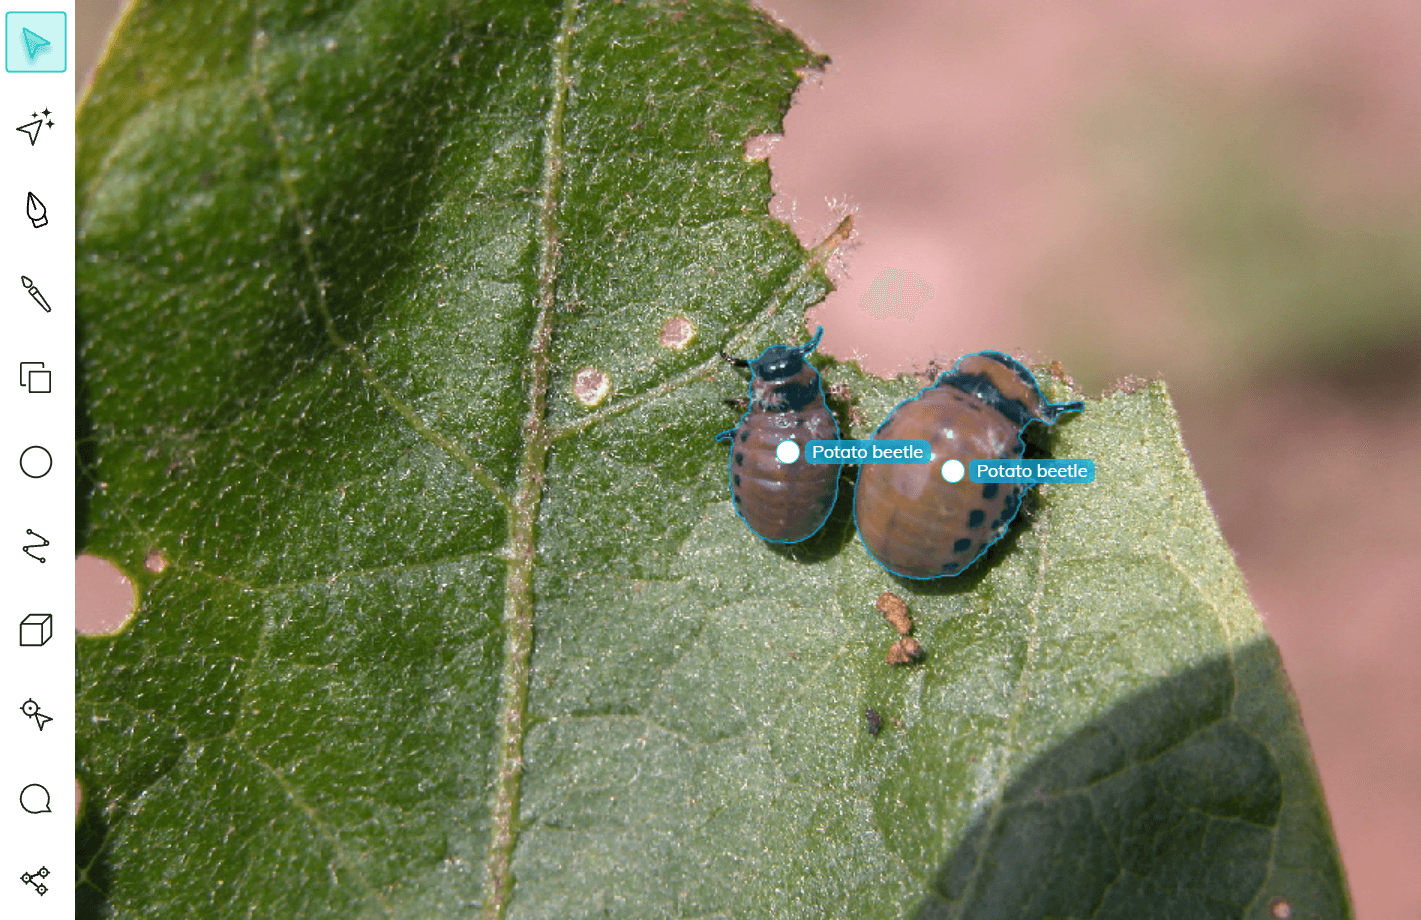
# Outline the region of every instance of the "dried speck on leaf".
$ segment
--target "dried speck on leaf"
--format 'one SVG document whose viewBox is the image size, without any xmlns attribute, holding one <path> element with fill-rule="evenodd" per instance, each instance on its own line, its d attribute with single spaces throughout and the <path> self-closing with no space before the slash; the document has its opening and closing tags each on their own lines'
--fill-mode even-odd
<svg viewBox="0 0 1421 920">
<path fill-rule="evenodd" d="M 661 346 L 680 352 L 695 338 L 695 327 L 688 318 L 678 316 L 667 320 L 662 326 L 659 337 L 659 342 Z"/>
<path fill-rule="evenodd" d="M 587 367 L 578 370 L 574 375 L 573 386 L 574 395 L 581 404 L 590 408 L 599 405 L 611 391 L 610 377 L 604 372 L 596 368 Z"/>
<path fill-rule="evenodd" d="M 887 654 L 885 661 L 891 665 L 900 665 L 913 663 L 922 659 L 925 654 L 919 642 L 911 637 L 904 637 L 894 643 Z"/>
<path fill-rule="evenodd" d="M 1269 907 L 1270 916 L 1278 920 L 1289 920 L 1292 916 L 1292 909 L 1290 904 L 1286 899 L 1280 898 L 1275 898 L 1270 902 Z"/>
<path fill-rule="evenodd" d="M 903 636 L 908 636 L 912 629 L 912 622 L 906 602 L 900 597 L 890 592 L 884 591 L 877 600 L 876 607 L 896 630 Z"/>
<path fill-rule="evenodd" d="M 928 385 L 934 384 L 941 374 L 952 369 L 955 364 L 955 359 L 939 357 L 931 358 L 921 373 Z"/>
<path fill-rule="evenodd" d="M 880 732 L 883 722 L 881 715 L 874 708 L 866 708 L 864 714 L 866 727 L 870 735 L 876 736 Z"/>
</svg>

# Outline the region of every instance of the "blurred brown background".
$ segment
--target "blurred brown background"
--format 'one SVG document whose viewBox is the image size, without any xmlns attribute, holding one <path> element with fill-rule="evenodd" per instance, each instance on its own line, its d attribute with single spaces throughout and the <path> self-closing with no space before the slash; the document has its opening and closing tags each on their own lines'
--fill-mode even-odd
<svg viewBox="0 0 1421 920">
<path fill-rule="evenodd" d="M 1314 748 L 1361 920 L 1421 917 L 1421 509 L 1421 72 L 1421 5 L 1412 0 L 1167 0 L 1070 5 L 986 0 L 765 0 L 766 8 L 835 60 L 826 74 L 803 87 L 772 156 L 779 212 L 808 243 L 823 236 L 847 206 L 855 209 L 858 235 L 838 291 L 811 318 L 826 326 L 825 351 L 883 374 L 984 347 L 1058 359 L 1092 395 L 1123 375 L 1165 376 L 1180 407 L 1186 439 L 1255 599 L 1283 653 Z M 80 1 L 77 10 L 78 79 L 86 79 L 122 4 Z"/>
</svg>

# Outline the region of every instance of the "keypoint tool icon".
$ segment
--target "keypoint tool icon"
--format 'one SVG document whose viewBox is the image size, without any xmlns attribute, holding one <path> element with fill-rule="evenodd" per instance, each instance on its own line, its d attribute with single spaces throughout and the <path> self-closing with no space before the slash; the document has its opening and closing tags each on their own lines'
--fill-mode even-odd
<svg viewBox="0 0 1421 920">
<path fill-rule="evenodd" d="M 53 720 L 52 718 L 42 713 L 37 702 L 30 698 L 21 705 L 20 710 L 26 717 L 34 720 L 39 730 L 43 731 L 45 724 Z"/>
</svg>

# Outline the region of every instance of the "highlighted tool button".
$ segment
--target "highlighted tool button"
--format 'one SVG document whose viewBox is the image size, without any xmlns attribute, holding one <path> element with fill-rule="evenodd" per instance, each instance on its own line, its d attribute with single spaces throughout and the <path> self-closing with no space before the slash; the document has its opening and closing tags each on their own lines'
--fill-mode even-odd
<svg viewBox="0 0 1421 920">
<path fill-rule="evenodd" d="M 5 13 L 5 51 L 6 71 L 14 73 L 59 73 L 67 70 L 67 14 L 62 11 L 26 11 Z"/>
</svg>

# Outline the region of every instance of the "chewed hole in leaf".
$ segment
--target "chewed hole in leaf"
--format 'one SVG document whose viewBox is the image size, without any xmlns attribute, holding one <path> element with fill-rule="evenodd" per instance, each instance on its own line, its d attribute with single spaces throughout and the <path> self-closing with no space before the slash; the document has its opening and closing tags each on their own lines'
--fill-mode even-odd
<svg viewBox="0 0 1421 920">
<path fill-rule="evenodd" d="M 75 624 L 77 632 L 82 635 L 110 635 L 122 631 L 132 617 L 137 605 L 137 593 L 131 581 L 111 561 L 85 553 L 75 560 L 75 583 L 76 597 Z"/>
<path fill-rule="evenodd" d="M 781 134 L 766 133 L 752 136 L 745 141 L 743 146 L 744 158 L 749 162 L 768 160 L 774 148 L 783 137 Z"/>
</svg>

